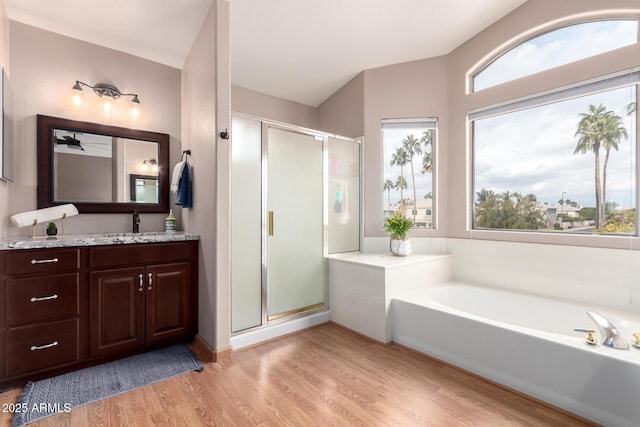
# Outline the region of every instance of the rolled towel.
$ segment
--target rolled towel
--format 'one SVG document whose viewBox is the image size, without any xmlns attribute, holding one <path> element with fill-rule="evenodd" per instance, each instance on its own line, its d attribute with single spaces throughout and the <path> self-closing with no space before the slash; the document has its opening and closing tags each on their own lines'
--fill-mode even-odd
<svg viewBox="0 0 640 427">
<path fill-rule="evenodd" d="M 176 193 L 178 190 L 179 183 L 182 175 L 183 169 L 186 163 L 185 161 L 181 161 L 176 164 L 173 170 L 171 183 L 170 188 L 170 189 L 172 193 Z"/>
<path fill-rule="evenodd" d="M 24 212 L 11 216 L 11 220 L 13 224 L 19 227 L 24 227 L 55 220 L 65 217 L 73 216 L 78 214 L 77 208 L 72 204 L 61 205 L 37 210 Z"/>
</svg>

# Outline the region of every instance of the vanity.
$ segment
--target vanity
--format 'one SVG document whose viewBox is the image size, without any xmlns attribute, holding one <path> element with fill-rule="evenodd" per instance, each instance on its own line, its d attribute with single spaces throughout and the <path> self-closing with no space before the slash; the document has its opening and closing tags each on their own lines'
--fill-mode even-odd
<svg viewBox="0 0 640 427">
<path fill-rule="evenodd" d="M 25 380 L 35 380 L 126 356 L 163 345 L 191 341 L 197 330 L 198 235 L 181 233 L 170 234 L 158 233 L 121 233 L 69 236 L 52 239 L 26 238 L 0 239 L 0 390 L 24 384 Z"/>
</svg>

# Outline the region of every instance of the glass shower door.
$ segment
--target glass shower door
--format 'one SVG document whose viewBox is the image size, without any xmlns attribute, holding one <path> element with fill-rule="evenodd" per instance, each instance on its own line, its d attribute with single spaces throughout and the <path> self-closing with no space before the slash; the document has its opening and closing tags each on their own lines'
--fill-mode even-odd
<svg viewBox="0 0 640 427">
<path fill-rule="evenodd" d="M 263 273 L 266 277 L 267 299 L 267 321 L 273 320 L 323 306 L 325 289 L 325 263 L 323 249 L 324 224 L 323 213 L 323 140 L 312 135 L 267 126 L 265 142 L 268 162 L 266 172 L 267 192 L 265 209 L 267 224 L 266 254 L 263 266 Z"/>
</svg>

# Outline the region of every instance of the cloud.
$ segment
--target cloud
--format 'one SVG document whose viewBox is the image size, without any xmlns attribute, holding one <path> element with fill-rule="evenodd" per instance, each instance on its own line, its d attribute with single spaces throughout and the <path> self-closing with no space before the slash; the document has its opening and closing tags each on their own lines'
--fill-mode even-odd
<svg viewBox="0 0 640 427">
<path fill-rule="evenodd" d="M 636 20 L 615 20 L 613 21 L 601 21 L 584 23 L 561 28 L 531 39 L 517 46 L 498 58 L 474 78 L 474 90 L 479 90 L 592 56 L 624 46 L 636 43 L 638 35 L 638 25 Z"/>
<path fill-rule="evenodd" d="M 541 202 L 556 203 L 564 192 L 569 193 L 564 196 L 585 206 L 595 206 L 594 157 L 593 152 L 573 154 L 578 140 L 575 134 L 581 113 L 586 112 L 590 104 L 597 105 L 601 103 L 624 118 L 630 139 L 620 141 L 619 151 L 611 151 L 607 172 L 607 199 L 614 200 L 625 207 L 635 203 L 635 144 L 635 124 L 632 118 L 624 115 L 624 108 L 635 96 L 635 91 L 628 88 L 623 88 L 605 92 L 474 121 L 474 192 L 489 188 L 495 192 L 516 191 L 526 194 L 534 193 Z M 602 170 L 605 154 L 603 148 L 600 154 L 600 166 Z"/>
</svg>

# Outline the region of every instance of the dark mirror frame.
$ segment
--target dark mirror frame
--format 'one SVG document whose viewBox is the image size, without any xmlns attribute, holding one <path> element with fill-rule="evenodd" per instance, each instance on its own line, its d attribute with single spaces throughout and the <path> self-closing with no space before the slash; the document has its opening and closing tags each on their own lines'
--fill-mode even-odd
<svg viewBox="0 0 640 427">
<path fill-rule="evenodd" d="M 130 213 L 135 210 L 142 213 L 164 213 L 169 212 L 169 135 L 160 133 L 78 121 L 42 115 L 37 115 L 37 171 L 38 175 L 37 204 L 38 209 L 69 203 L 73 203 L 80 213 Z M 53 183 L 53 144 L 51 143 L 54 129 L 58 129 L 112 136 L 158 143 L 158 159 L 159 203 L 132 203 L 122 202 L 94 203 L 67 201 L 55 201 Z"/>
</svg>

